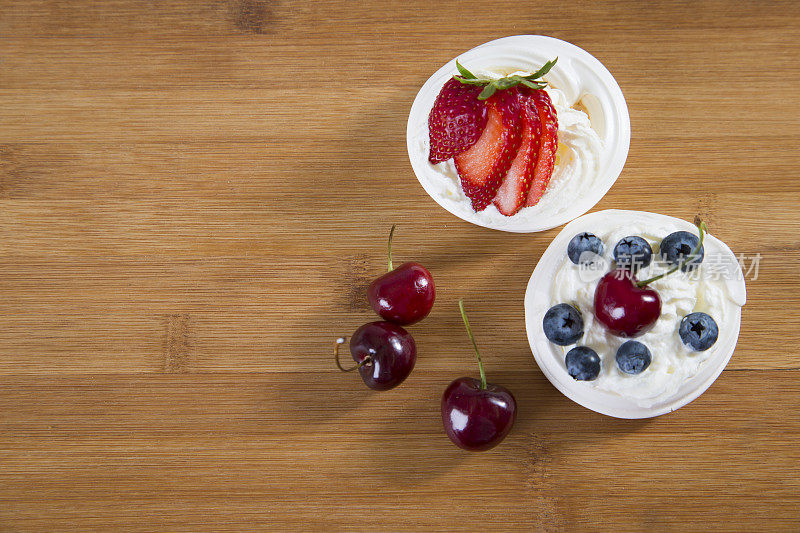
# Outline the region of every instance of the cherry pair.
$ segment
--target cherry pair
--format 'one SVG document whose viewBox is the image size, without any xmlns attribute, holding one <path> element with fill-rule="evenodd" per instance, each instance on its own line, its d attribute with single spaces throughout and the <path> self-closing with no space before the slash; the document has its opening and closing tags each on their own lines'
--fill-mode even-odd
<svg viewBox="0 0 800 533">
<path fill-rule="evenodd" d="M 516 402 L 512 392 L 501 386 L 487 383 L 481 357 L 464 309 L 463 300 L 459 300 L 460 313 L 469 337 L 473 345 L 479 368 L 480 378 L 462 377 L 453 380 L 445 390 L 441 400 L 441 416 L 446 433 L 453 443 L 464 449 L 474 451 L 488 450 L 501 442 L 513 426 L 516 416 Z M 343 368 L 339 362 L 338 350 L 344 339 L 338 339 L 335 349 L 336 365 L 343 371 L 359 370 L 365 383 L 371 388 L 377 390 L 388 390 L 403 381 L 413 368 L 416 356 L 416 351 L 413 339 L 402 327 L 388 322 L 373 322 L 360 327 L 351 338 L 350 350 L 357 365 L 349 369 Z"/>
<path fill-rule="evenodd" d="M 373 390 L 390 390 L 404 381 L 413 369 L 416 361 L 416 347 L 413 337 L 402 326 L 413 324 L 425 318 L 430 312 L 435 300 L 435 285 L 430 272 L 418 262 L 407 262 L 394 269 L 392 261 L 392 243 L 396 225 L 392 225 L 388 242 L 388 272 L 373 281 L 368 287 L 367 298 L 374 311 L 385 320 L 367 323 L 358 328 L 350 338 L 350 351 L 356 366 L 346 369 L 340 364 L 338 352 L 345 339 L 341 338 L 337 340 L 334 353 L 337 366 L 344 372 L 358 370 L 365 384 Z"/>
</svg>

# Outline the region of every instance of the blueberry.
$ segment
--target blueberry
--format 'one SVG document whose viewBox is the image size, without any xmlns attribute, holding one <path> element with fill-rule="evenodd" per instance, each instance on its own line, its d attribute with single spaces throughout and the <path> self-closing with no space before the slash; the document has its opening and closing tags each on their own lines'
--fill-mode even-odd
<svg viewBox="0 0 800 533">
<path fill-rule="evenodd" d="M 697 351 L 704 351 L 710 348 L 717 341 L 719 332 L 718 326 L 714 319 L 706 313 L 698 312 L 694 312 L 684 317 L 679 326 L 679 334 L 684 344 Z"/>
<path fill-rule="evenodd" d="M 629 236 L 620 240 L 614 248 L 614 259 L 618 265 L 629 267 L 633 270 L 646 267 L 651 263 L 652 257 L 652 249 L 650 245 L 644 238 L 637 236 Z"/>
<path fill-rule="evenodd" d="M 616 361 L 620 370 L 627 374 L 639 374 L 648 368 L 652 360 L 651 354 L 648 348 L 640 342 L 633 340 L 629 340 L 621 345 L 617 351 L 616 356 Z"/>
<path fill-rule="evenodd" d="M 685 258 L 690 256 L 698 244 L 699 240 L 698 236 L 686 231 L 679 231 L 670 234 L 661 241 L 660 249 L 661 257 L 675 266 Z M 698 253 L 698 257 L 681 267 L 681 270 L 685 272 L 699 264 L 702 263 L 704 255 L 704 247 L 701 247 Z"/>
<path fill-rule="evenodd" d="M 579 346 L 570 350 L 566 355 L 565 362 L 569 375 L 576 380 L 585 381 L 592 381 L 598 377 L 601 367 L 600 359 L 597 353 L 591 349 L 583 346 Z"/>
<path fill-rule="evenodd" d="M 574 236 L 568 244 L 567 253 L 570 260 L 575 264 L 589 264 L 593 262 L 596 255 L 602 255 L 604 248 L 603 242 L 598 237 L 590 233 L 584 232 Z"/>
<path fill-rule="evenodd" d="M 543 321 L 543 327 L 546 337 L 552 342 L 559 345 L 565 346 L 573 344 L 579 340 L 584 332 L 584 325 L 582 317 L 579 311 L 570 305 L 562 303 L 554 306 L 549 309 L 545 315 Z"/>
</svg>

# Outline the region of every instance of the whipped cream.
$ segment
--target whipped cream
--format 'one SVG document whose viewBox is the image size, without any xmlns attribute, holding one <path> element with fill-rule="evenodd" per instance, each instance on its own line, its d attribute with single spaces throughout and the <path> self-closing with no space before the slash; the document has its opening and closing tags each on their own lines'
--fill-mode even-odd
<svg viewBox="0 0 800 533">
<path fill-rule="evenodd" d="M 605 144 L 592 126 L 590 116 L 582 110 L 574 108 L 579 104 L 578 97 L 568 98 L 567 93 L 552 86 L 552 82 L 545 76 L 548 86 L 545 90 L 549 95 L 556 110 L 558 121 L 558 138 L 559 142 L 554 171 L 547 190 L 537 205 L 523 208 L 511 217 L 504 216 L 491 204 L 482 211 L 475 213 L 461 186 L 453 159 L 437 164 L 425 163 L 432 169 L 430 183 L 439 203 L 445 204 L 459 216 L 471 216 L 484 225 L 497 227 L 557 214 L 567 209 L 576 196 L 593 189 L 599 184 L 598 170 Z M 417 126 L 411 144 L 427 158 L 430 150 L 429 132 L 427 120 Z M 496 78 L 517 74 L 525 76 L 532 72 L 522 71 L 506 72 L 495 70 L 476 70 L 475 74 L 481 77 Z"/>
<path fill-rule="evenodd" d="M 662 239 L 672 232 L 687 229 L 685 221 L 661 216 L 656 220 L 648 220 L 645 212 L 633 216 L 608 216 L 584 231 L 592 232 L 604 242 L 604 253 L 595 270 L 591 271 L 574 264 L 567 258 L 566 245 L 551 281 L 549 307 L 561 303 L 571 304 L 579 310 L 584 320 L 584 334 L 577 344 L 594 349 L 601 359 L 601 372 L 595 381 L 575 382 L 576 386 L 591 388 L 615 394 L 630 400 L 640 407 L 651 407 L 675 395 L 683 385 L 697 374 L 708 361 L 718 356 L 720 351 L 732 350 L 724 340 L 734 328 L 738 332 L 741 308 L 744 303 L 743 281 L 730 282 L 742 273 L 732 253 L 719 241 L 708 235 L 704 241 L 705 259 L 699 267 L 688 273 L 678 271 L 649 285 L 658 292 L 662 303 L 661 315 L 651 330 L 635 339 L 648 347 L 652 355 L 651 365 L 639 375 L 629 375 L 620 371 L 615 360 L 616 351 L 626 340 L 611 333 L 594 318 L 594 293 L 600 278 L 611 269 L 614 247 L 622 238 L 638 235 L 647 240 L 653 249 L 653 263 L 639 271 L 636 278 L 644 280 L 663 272 L 668 268 L 660 259 L 659 246 Z M 691 350 L 682 341 L 678 333 L 679 324 L 684 316 L 698 311 L 710 314 L 719 326 L 720 338 L 710 349 L 700 352 Z M 573 346 L 551 346 L 559 355 L 561 368 L 567 373 L 563 357 Z M 608 210 L 606 213 L 633 213 Z M 737 290 L 740 282 L 742 290 Z"/>
</svg>

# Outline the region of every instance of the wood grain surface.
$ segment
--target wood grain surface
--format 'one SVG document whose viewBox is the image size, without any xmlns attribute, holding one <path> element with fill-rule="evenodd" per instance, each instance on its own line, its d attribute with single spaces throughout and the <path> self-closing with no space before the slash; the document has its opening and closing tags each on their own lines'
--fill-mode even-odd
<svg viewBox="0 0 800 533">
<path fill-rule="evenodd" d="M 800 531 L 800 178 L 800 5 L 797 1 L 533 2 L 495 0 L 453 2 L 125 1 L 0 1 L 0 531 L 490 530 L 495 531 Z M 417 184 L 404 147 L 407 114 L 417 90 L 429 75 L 452 57 L 485 41 L 512 34 L 544 34 L 567 40 L 593 53 L 616 76 L 629 103 L 632 127 L 630 156 L 618 182 L 597 207 L 649 210 L 689 219 L 699 212 L 736 253 L 762 254 L 759 278 L 749 281 L 739 345 L 727 369 L 702 397 L 676 413 L 644 421 L 615 420 L 586 410 L 560 395 L 539 372 L 526 341 L 522 303 L 528 276 L 558 229 L 531 235 L 506 234 L 469 225 L 441 210 Z M 417 259 L 433 271 L 439 295 L 430 318 L 410 328 L 419 346 L 418 366 L 403 387 L 373 394 L 355 376 L 336 372 L 330 356 L 333 339 L 374 318 L 363 297 L 367 283 L 384 269 L 384 239 L 391 223 L 398 223 L 395 260 Z M 502 446 L 483 454 L 462 453 L 445 438 L 439 416 L 439 396 L 451 378 L 477 374 L 455 302 L 465 297 L 490 379 L 513 389 L 520 407 L 517 425 Z"/>
</svg>

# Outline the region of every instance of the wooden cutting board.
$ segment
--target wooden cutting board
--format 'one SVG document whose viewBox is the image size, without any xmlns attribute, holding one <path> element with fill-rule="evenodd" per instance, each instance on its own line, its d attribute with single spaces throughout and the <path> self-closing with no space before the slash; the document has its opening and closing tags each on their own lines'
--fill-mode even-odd
<svg viewBox="0 0 800 533">
<path fill-rule="evenodd" d="M 0 1 L 0 531 L 400 530 L 587 531 L 800 530 L 800 312 L 800 99 L 800 7 L 797 2 L 350 2 L 304 3 L 287 1 Z M 447 60 L 480 43 L 511 34 L 544 34 L 571 41 L 599 58 L 618 79 L 630 107 L 632 138 L 629 160 L 618 182 L 596 208 L 647 209 L 691 220 L 698 213 L 736 253 L 762 256 L 758 276 L 750 276 L 739 345 L 727 369 L 702 397 L 677 412 L 651 420 L 625 421 L 594 414 L 560 395 L 539 372 L 526 341 L 522 304 L 525 285 L 540 255 L 558 230 L 518 236 L 474 227 L 442 211 L 423 191 L 410 169 L 405 146 L 406 116 L 419 86 Z M 374 318 L 363 297 L 367 283 L 384 269 L 384 241 L 391 223 L 397 223 L 395 260 L 417 259 L 433 271 L 439 295 L 430 318 L 410 328 L 419 346 L 418 366 L 403 387 L 381 394 L 369 392 L 355 375 L 336 372 L 331 357 L 333 339 Z M 520 408 L 516 427 L 501 447 L 483 454 L 468 454 L 452 446 L 441 429 L 438 398 L 451 378 L 478 374 L 455 304 L 463 296 L 491 379 L 514 390 Z"/>
</svg>

